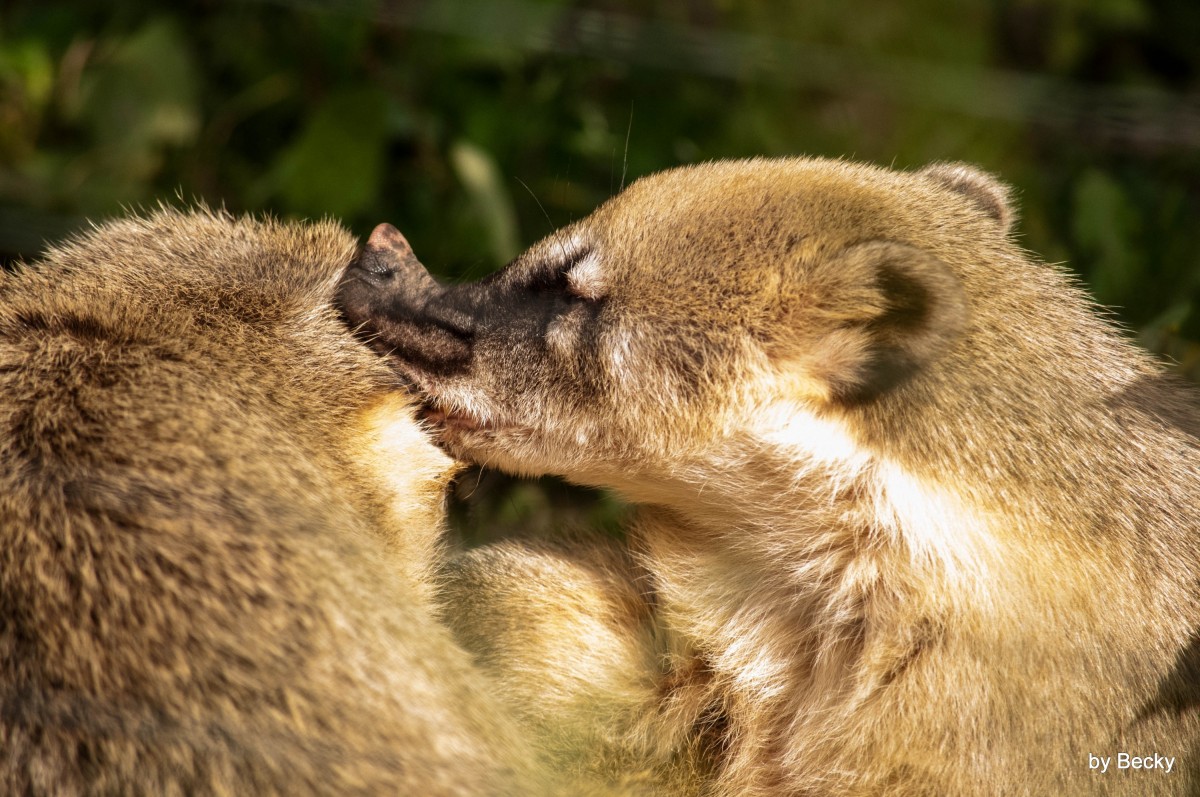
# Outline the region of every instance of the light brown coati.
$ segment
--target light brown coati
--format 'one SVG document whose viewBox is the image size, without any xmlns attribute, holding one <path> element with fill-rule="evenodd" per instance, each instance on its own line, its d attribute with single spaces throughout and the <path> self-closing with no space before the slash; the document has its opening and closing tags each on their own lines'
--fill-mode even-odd
<svg viewBox="0 0 1200 797">
<path fill-rule="evenodd" d="M 531 751 L 466 654 L 436 620 L 430 595 L 447 483 L 456 467 L 418 428 L 412 400 L 391 368 L 353 337 L 331 303 L 339 275 L 356 254 L 356 240 L 332 222 L 308 225 L 235 219 L 223 213 L 165 211 L 107 223 L 0 277 L 0 794 L 13 795 L 524 795 L 551 793 Z"/>
<path fill-rule="evenodd" d="M 630 747 L 696 733 L 686 722 L 718 732 L 710 793 L 724 795 L 1183 795 L 1200 790 L 1200 441 L 1196 397 L 1114 327 L 1069 277 L 1023 252 L 1009 237 L 1013 213 L 1006 188 L 968 165 L 939 164 L 911 173 L 816 158 L 711 163 L 645 177 L 585 218 L 531 248 L 504 270 L 474 285 L 439 288 L 414 260 L 386 263 L 346 283 L 340 302 L 423 392 L 442 443 L 457 456 L 519 474 L 557 474 L 579 483 L 612 488 L 641 507 L 628 536 L 650 585 L 653 632 L 695 661 L 644 673 L 662 685 Z M 573 590 L 570 577 L 544 578 L 532 565 L 508 571 L 534 585 L 524 599 L 518 586 L 490 587 L 502 615 L 553 611 L 547 590 Z M 493 629 L 510 650 L 554 625 L 513 622 Z M 531 657 L 508 669 L 512 681 L 562 683 Z M 689 693 L 695 705 L 683 713 L 672 700 Z"/>
</svg>

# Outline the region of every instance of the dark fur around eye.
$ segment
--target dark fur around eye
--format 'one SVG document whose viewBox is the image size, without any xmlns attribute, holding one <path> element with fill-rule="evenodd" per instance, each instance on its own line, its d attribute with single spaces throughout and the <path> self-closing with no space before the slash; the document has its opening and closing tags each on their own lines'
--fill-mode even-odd
<svg viewBox="0 0 1200 797">
<path fill-rule="evenodd" d="M 534 293 L 565 292 L 568 286 L 567 275 L 573 263 L 569 262 L 540 270 L 532 276 L 526 286 L 529 291 Z"/>
<path fill-rule="evenodd" d="M 571 270 L 579 261 L 590 254 L 591 249 L 580 249 L 560 262 L 549 263 L 532 275 L 526 286 L 530 292 L 541 293 L 560 293 L 571 298 L 581 298 L 570 291 L 567 276 Z"/>
</svg>

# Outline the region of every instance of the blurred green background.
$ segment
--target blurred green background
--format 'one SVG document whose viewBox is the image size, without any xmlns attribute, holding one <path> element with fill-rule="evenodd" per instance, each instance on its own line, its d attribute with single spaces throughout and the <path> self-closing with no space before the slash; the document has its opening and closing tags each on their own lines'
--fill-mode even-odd
<svg viewBox="0 0 1200 797">
<path fill-rule="evenodd" d="M 853 158 L 906 168 L 937 160 L 967 160 L 999 174 L 1018 189 L 1022 243 L 1049 261 L 1066 263 L 1141 341 L 1191 378 L 1200 376 L 1200 37 L 1200 4 L 1193 0 L 865 0 L 855 3 L 759 3 L 728 0 L 522 0 L 449 2 L 405 0 L 194 0 L 189 2 L 0 0 L 0 258 L 25 259 L 81 224 L 162 200 L 179 205 L 198 199 L 230 209 L 298 217 L 336 216 L 362 236 L 381 220 L 397 224 L 429 268 L 451 280 L 481 276 L 557 226 L 580 217 L 636 176 L 674 165 L 717 158 L 805 153 Z M 576 523 L 617 524 L 623 511 L 613 500 L 551 482 L 523 483 L 472 472 L 460 481 L 454 516 L 468 538 Z"/>
</svg>

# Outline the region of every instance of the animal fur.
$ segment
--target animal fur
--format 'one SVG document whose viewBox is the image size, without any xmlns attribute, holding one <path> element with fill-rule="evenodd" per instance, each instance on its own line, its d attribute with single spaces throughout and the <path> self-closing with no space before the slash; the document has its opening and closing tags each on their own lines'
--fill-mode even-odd
<svg viewBox="0 0 1200 797">
<path fill-rule="evenodd" d="M 720 717 L 682 730 L 719 729 L 709 793 L 720 795 L 1183 795 L 1200 790 L 1200 647 L 1200 416 L 1194 395 L 1115 328 L 1069 277 L 1023 252 L 1010 237 L 1013 212 L 1007 189 L 972 166 L 939 164 L 910 173 L 818 158 L 724 162 L 674 170 L 642 179 L 588 217 L 551 236 L 481 283 L 442 289 L 417 271 L 399 271 L 343 299 L 347 314 L 370 329 L 427 398 L 427 416 L 455 455 L 520 474 L 557 474 L 579 483 L 613 488 L 642 508 L 628 536 L 650 584 L 655 631 L 695 660 L 659 674 L 662 696 L 631 748 L 652 737 L 678 738 L 680 717 Z M 494 590 L 507 611 L 554 611 L 546 582 L 534 580 L 535 599 Z M 1116 769 L 1121 754 L 1171 759 L 1171 769 Z M 672 700 L 686 693 L 705 703 L 685 713 Z M 536 670 L 524 676 L 531 685 L 555 679 Z M 573 587 L 559 578 L 566 605 Z"/>
<path fill-rule="evenodd" d="M 232 218 L 224 213 L 163 211 L 94 228 L 0 279 L 0 793 L 15 795 L 525 795 L 551 792 L 530 750 L 466 654 L 434 618 L 432 587 L 446 484 L 456 466 L 426 440 L 393 370 L 353 338 L 331 304 L 339 274 L 356 255 L 355 239 L 334 223 L 303 225 Z"/>
</svg>

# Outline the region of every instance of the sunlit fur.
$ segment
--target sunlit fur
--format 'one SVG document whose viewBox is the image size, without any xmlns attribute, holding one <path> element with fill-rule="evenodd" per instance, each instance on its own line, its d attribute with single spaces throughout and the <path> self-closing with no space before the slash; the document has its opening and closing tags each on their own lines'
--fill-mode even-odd
<svg viewBox="0 0 1200 797">
<path fill-rule="evenodd" d="M 695 667 L 695 654 L 680 637 L 662 634 L 645 599 L 644 575 L 614 542 L 575 536 L 559 541 L 514 539 L 472 550 L 455 557 L 445 570 L 440 597 L 445 621 L 497 685 L 497 693 L 514 711 L 548 761 L 577 782 L 604 784 L 639 795 L 696 796 L 711 777 L 706 739 L 694 732 L 713 696 L 705 680 L 680 681 L 674 689 L 664 691 L 664 683 L 676 673 Z"/>
<path fill-rule="evenodd" d="M 694 659 L 661 669 L 662 724 L 629 747 L 678 737 L 680 716 L 715 735 L 710 793 L 720 795 L 969 795 L 1192 794 L 1197 788 L 1200 601 L 1200 420 L 1193 395 L 1113 328 L 1063 272 L 1032 259 L 1011 241 L 1008 190 L 971 166 L 939 165 L 909 174 L 831 160 L 790 159 L 711 163 L 641 179 L 590 216 L 534 247 L 509 268 L 532 275 L 569 245 L 590 249 L 587 283 L 605 286 L 584 340 L 602 340 L 599 356 L 580 358 L 513 335 L 481 310 L 470 370 L 442 378 L 413 372 L 429 399 L 490 423 L 446 426 L 441 437 L 458 455 L 527 475 L 548 473 L 615 489 L 642 507 L 628 538 L 642 566 L 656 636 Z M 1091 772 L 1088 756 L 1124 753 L 1174 757 L 1173 771 Z M 544 578 L 524 602 L 514 585 L 500 601 L 512 615 L 553 604 Z M 508 673 L 529 695 L 553 676 L 532 667 Z M 678 695 L 697 704 L 677 713 Z M 511 632 L 537 645 L 536 632 Z"/>
<path fill-rule="evenodd" d="M 334 223 L 303 225 L 233 218 L 221 213 L 163 211 L 101 225 L 0 278 L 0 793 L 8 795 L 525 795 L 551 793 L 550 780 L 478 670 L 435 617 L 430 592 L 446 484 L 456 467 L 419 429 L 410 397 L 399 391 L 391 368 L 352 337 L 331 306 L 336 279 L 357 250 L 355 239 Z"/>
</svg>

